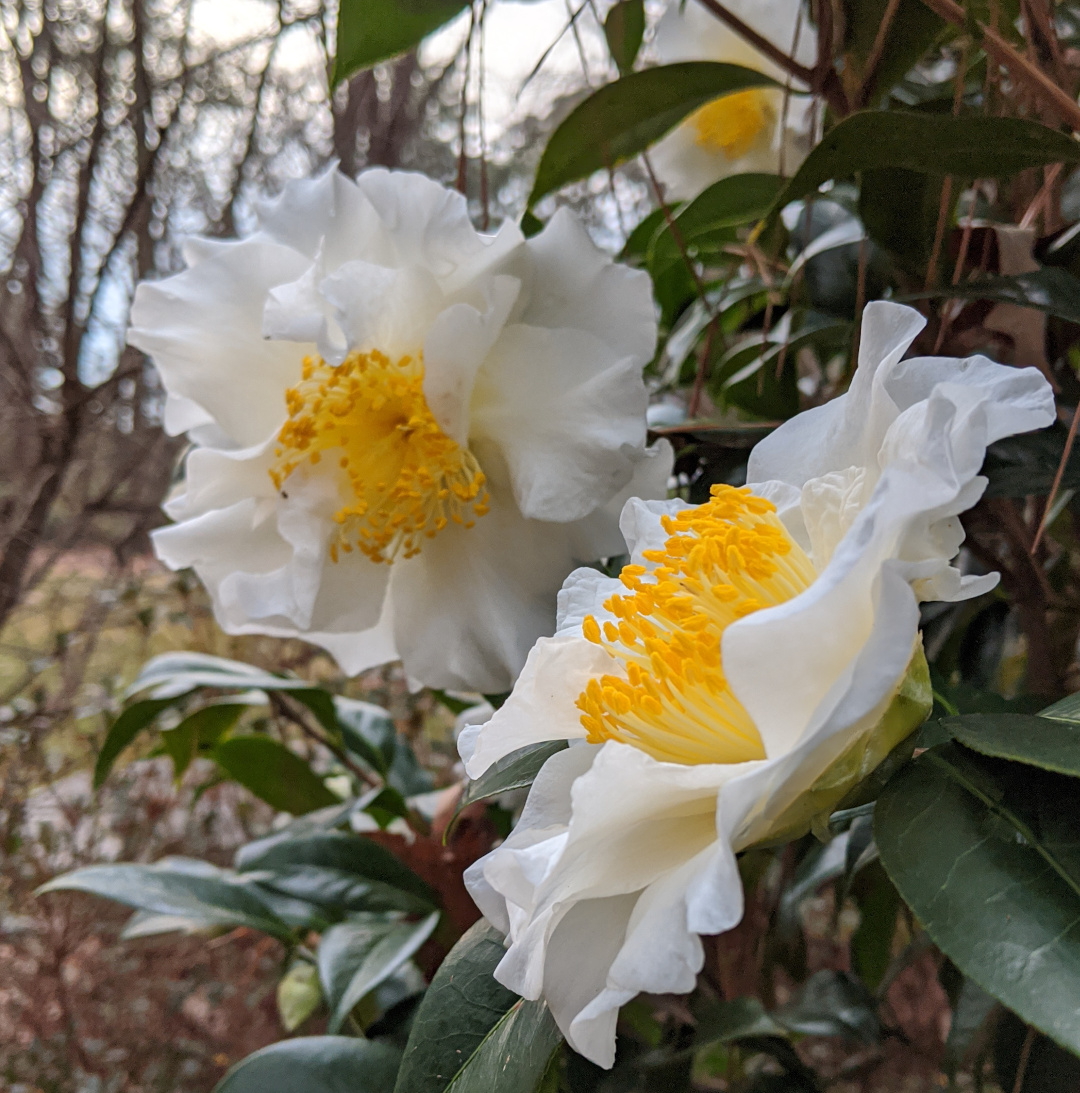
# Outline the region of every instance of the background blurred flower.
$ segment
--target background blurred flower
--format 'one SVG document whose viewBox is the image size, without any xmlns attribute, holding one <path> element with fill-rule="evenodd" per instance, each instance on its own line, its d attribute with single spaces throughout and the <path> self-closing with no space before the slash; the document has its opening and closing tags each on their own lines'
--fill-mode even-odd
<svg viewBox="0 0 1080 1093">
<path fill-rule="evenodd" d="M 617 1009 L 639 992 L 688 992 L 704 959 L 699 935 L 730 930 L 743 916 L 743 896 L 735 854 L 757 842 L 794 837 L 864 777 L 929 711 L 929 682 L 918 638 L 920 599 L 963 599 L 994 587 L 997 576 L 966 577 L 950 564 L 964 537 L 957 515 L 974 504 L 986 486 L 979 472 L 988 443 L 1053 422 L 1053 392 L 1038 370 L 1008 368 L 981 357 L 901 359 L 925 321 L 914 310 L 880 301 L 866 307 L 858 368 L 848 393 L 781 426 L 751 453 L 748 488 L 716 487 L 708 504 L 630 500 L 621 518 L 632 560 L 617 581 L 590 569 L 573 573 L 561 593 L 558 633 L 537 643 L 510 699 L 485 725 L 464 730 L 460 745 L 470 777 L 521 746 L 563 737 L 573 743 L 543 766 L 514 833 L 466 875 L 471 891 L 487 917 L 510 937 L 496 978 L 527 998 L 544 997 L 572 1047 L 604 1066 L 613 1064 Z"/>
<path fill-rule="evenodd" d="M 651 163 L 670 200 L 691 199 L 715 181 L 733 174 L 747 172 L 794 173 L 811 146 L 814 105 L 805 87 L 792 85 L 790 93 L 772 88 L 752 89 L 723 96 L 697 110 L 649 151 Z M 692 0 L 684 5 L 671 3 L 656 28 L 655 53 L 662 65 L 688 61 L 714 61 L 740 65 L 765 74 L 785 85 L 787 75 L 774 63 L 698 3 Z M 749 26 L 804 66 L 814 64 L 818 37 L 799 0 L 734 0 L 726 6 Z"/>
<path fill-rule="evenodd" d="M 329 649 L 349 674 L 400 656 L 410 677 L 426 685 L 496 692 L 509 688 L 535 638 L 553 629 L 556 590 L 572 567 L 621 549 L 616 515 L 627 495 L 663 496 L 671 450 L 646 450 L 642 368 L 654 351 L 655 322 L 648 276 L 610 263 L 569 213 L 561 212 L 531 241 L 510 223 L 492 238 L 473 230 L 463 197 L 418 174 L 366 171 L 355 183 L 336 171 L 287 186 L 280 198 L 260 207 L 258 231 L 244 241 L 191 240 L 184 249 L 188 270 L 160 282 L 139 285 L 128 341 L 152 355 L 166 387 L 165 426 L 192 438 L 184 482 L 165 507 L 175 524 L 154 534 L 157 554 L 173 568 L 192 566 L 211 592 L 218 621 L 227 632 L 301 635 Z"/>
</svg>

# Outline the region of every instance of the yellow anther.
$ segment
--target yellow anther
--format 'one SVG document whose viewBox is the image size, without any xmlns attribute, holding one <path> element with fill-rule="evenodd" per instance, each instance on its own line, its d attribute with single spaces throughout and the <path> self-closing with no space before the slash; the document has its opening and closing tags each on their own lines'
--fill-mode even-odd
<svg viewBox="0 0 1080 1093">
<path fill-rule="evenodd" d="M 583 634 L 589 641 L 602 646 L 625 668 L 625 676 L 607 675 L 591 680 L 577 701 L 589 742 L 614 740 L 638 747 L 659 760 L 685 764 L 728 763 L 764 758 L 763 743 L 751 718 L 729 688 L 722 669 L 721 640 L 727 625 L 755 611 L 784 602 L 808 587 L 817 576 L 809 559 L 789 535 L 769 502 L 744 489 L 715 485 L 707 504 L 661 518 L 668 538 L 663 549 L 643 552 L 653 568 L 629 564 L 619 576 L 628 594 L 614 593 L 602 606 L 613 618 L 600 623 L 590 615 L 583 621 Z"/>
<path fill-rule="evenodd" d="M 406 356 L 394 362 L 377 350 L 364 354 L 352 354 L 336 368 L 319 358 L 304 357 L 301 383 L 285 392 L 288 419 L 278 435 L 279 445 L 270 477 L 278 491 L 301 465 L 317 466 L 326 452 L 340 478 L 341 506 L 333 515 L 339 529 L 329 551 L 332 561 L 355 547 L 375 562 L 392 562 L 399 553 L 409 558 L 419 552 L 422 542 L 446 528 L 451 521 L 470 529 L 490 508 L 484 477 L 474 456 L 443 432 L 429 410 L 423 392 L 423 360 Z"/>
</svg>

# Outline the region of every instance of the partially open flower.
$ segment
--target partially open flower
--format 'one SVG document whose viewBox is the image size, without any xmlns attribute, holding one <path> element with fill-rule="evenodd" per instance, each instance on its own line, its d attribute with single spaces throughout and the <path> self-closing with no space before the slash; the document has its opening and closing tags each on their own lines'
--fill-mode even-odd
<svg viewBox="0 0 1080 1093">
<path fill-rule="evenodd" d="M 513 224 L 489 238 L 473 230 L 463 197 L 420 175 L 379 170 L 352 181 L 335 171 L 287 186 L 281 198 L 260 208 L 257 233 L 241 241 L 191 240 L 185 247 L 186 271 L 137 289 L 128 341 L 152 355 L 166 387 L 165 427 L 191 436 L 184 484 L 165 506 L 175 523 L 154 534 L 155 550 L 173 568 L 193 566 L 212 594 L 217 619 L 227 632 L 300 635 L 329 649 L 350 674 L 400 656 L 411 679 L 433 686 L 495 691 L 508 689 L 537 636 L 553 632 L 557 589 L 572 568 L 622 549 L 616 518 L 626 496 L 664 496 L 671 449 L 646 450 L 642 369 L 654 353 L 655 321 L 648 276 L 611 263 L 569 213 L 560 210 L 542 233 L 527 241 Z"/>
<path fill-rule="evenodd" d="M 979 472 L 989 442 L 1053 422 L 1052 390 L 1038 370 L 1008 368 L 984 358 L 901 358 L 924 323 L 916 311 L 880 301 L 866 307 L 858 366 L 848 394 L 790 420 L 757 446 L 750 458 L 748 488 L 715 487 L 708 503 L 628 501 L 621 521 L 632 558 L 618 580 L 581 569 L 563 586 L 558 633 L 537 643 L 509 700 L 486 724 L 462 733 L 461 751 L 472 778 L 506 754 L 539 741 L 568 738 L 572 745 L 549 759 L 536 779 L 518 825 L 504 844 L 470 868 L 466 882 L 487 917 L 508 934 L 509 948 L 495 976 L 526 998 L 544 997 L 572 1047 L 603 1066 L 612 1065 L 618 1008 L 639 992 L 689 992 L 704 961 L 700 935 L 725 931 L 740 922 L 744 900 L 735 855 L 750 845 L 793 838 L 830 810 L 929 712 L 929 682 L 918 636 L 920 599 L 965 599 L 995 586 L 997 575 L 963 576 L 951 563 L 964 537 L 957 515 L 975 503 L 986 486 Z"/>
<path fill-rule="evenodd" d="M 786 88 L 756 88 L 725 95 L 698 109 L 657 144 L 648 154 L 669 199 L 682 200 L 694 197 L 712 183 L 733 174 L 751 172 L 793 174 L 810 149 L 814 105 L 797 81 Z M 776 64 L 696 1 L 671 2 L 657 26 L 654 49 L 662 65 L 694 60 L 735 64 L 758 71 L 786 86 L 788 77 Z M 807 17 L 802 0 L 732 0 L 725 6 L 747 25 L 783 52 L 808 67 L 815 62 L 817 45 L 816 30 Z"/>
</svg>

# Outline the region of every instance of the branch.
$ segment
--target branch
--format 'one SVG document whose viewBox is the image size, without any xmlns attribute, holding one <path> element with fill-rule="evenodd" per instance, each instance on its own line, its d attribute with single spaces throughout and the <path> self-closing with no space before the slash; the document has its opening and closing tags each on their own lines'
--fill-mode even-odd
<svg viewBox="0 0 1080 1093">
<path fill-rule="evenodd" d="M 698 0 L 703 6 L 786 72 L 798 78 L 809 87 L 814 84 L 814 72 L 799 63 L 761 35 L 722 5 L 718 0 Z"/>
<path fill-rule="evenodd" d="M 1021 54 L 995 31 L 980 21 L 973 20 L 982 35 L 982 47 L 1001 64 L 1005 65 L 1016 80 L 1024 84 L 1033 95 L 1062 118 L 1074 132 L 1080 131 L 1080 105 L 1045 73 Z M 946 21 L 963 28 L 968 27 L 968 17 L 963 7 L 954 0 L 923 0 L 924 4 Z"/>
</svg>

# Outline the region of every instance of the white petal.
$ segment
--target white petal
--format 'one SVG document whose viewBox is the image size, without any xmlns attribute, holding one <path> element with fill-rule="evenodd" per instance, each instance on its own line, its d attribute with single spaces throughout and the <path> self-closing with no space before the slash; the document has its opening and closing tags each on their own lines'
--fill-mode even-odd
<svg viewBox="0 0 1080 1093">
<path fill-rule="evenodd" d="M 486 243 L 472 225 L 464 196 L 421 174 L 377 168 L 362 172 L 356 184 L 378 213 L 392 243 L 394 253 L 392 265 L 428 269 L 440 283 L 448 282 L 463 264 L 483 252 Z"/>
<path fill-rule="evenodd" d="M 466 762 L 466 770 L 470 778 L 478 778 L 490 765 L 519 748 L 544 741 L 584 738 L 585 734 L 575 704 L 591 678 L 612 670 L 614 662 L 604 650 L 581 637 L 565 636 L 539 639 L 532 649 L 510 696 L 472 739 L 472 751 Z"/>
<path fill-rule="evenodd" d="M 644 447 L 646 394 L 638 359 L 617 357 L 610 346 L 592 334 L 570 329 L 554 330 L 512 324 L 505 329 L 490 354 L 476 388 L 472 408 L 472 433 L 498 445 L 509 469 L 518 506 L 527 517 L 561 522 L 585 517 L 629 483 L 639 451 Z"/>
<path fill-rule="evenodd" d="M 466 445 L 470 426 L 469 406 L 476 374 L 502 330 L 519 294 L 521 283 L 516 278 L 497 274 L 486 287 L 483 311 L 465 303 L 455 303 L 440 313 L 431 326 L 424 341 L 424 395 L 428 406 L 443 432 L 462 446 Z"/>
<path fill-rule="evenodd" d="M 377 349 L 394 359 L 407 355 L 416 357 L 422 349 L 425 333 L 444 306 L 443 296 L 433 276 L 426 270 L 419 268 L 392 269 L 358 259 L 345 263 L 319 284 L 319 291 L 335 309 L 337 321 L 344 334 L 349 351 L 366 352 Z"/>
<path fill-rule="evenodd" d="M 494 693 L 509 690 L 537 637 L 554 632 L 556 594 L 565 576 L 585 559 L 574 556 L 574 525 L 526 520 L 517 510 L 514 502 L 493 488 L 491 510 L 469 529 L 452 524 L 426 543 L 416 557 L 394 562 L 391 589 L 396 618 L 396 640 L 408 675 L 428 686 Z"/>
<path fill-rule="evenodd" d="M 284 392 L 299 377 L 302 357 L 311 347 L 263 339 L 261 326 L 264 300 L 270 288 L 297 280 L 310 263 L 302 254 L 277 244 L 252 240 L 230 243 L 199 241 L 198 262 L 185 271 L 158 282 L 141 282 L 136 291 L 127 342 L 147 352 L 154 360 L 168 393 L 200 406 L 241 448 L 260 443 L 279 428 L 286 416 Z"/>
<path fill-rule="evenodd" d="M 877 470 L 877 454 L 885 433 L 899 412 L 883 381 L 897 364 L 926 322 L 914 309 L 884 301 L 874 301 L 864 309 L 858 366 L 848 392 L 820 407 L 813 408 L 795 416 L 757 444 L 749 456 L 748 483 L 779 480 L 801 488 L 808 480 L 853 466 Z"/>
<path fill-rule="evenodd" d="M 592 334 L 614 349 L 618 357 L 626 357 L 643 367 L 653 358 L 656 341 L 656 324 L 651 281 L 647 274 L 615 263 L 591 241 L 582 223 L 567 208 L 559 208 L 542 231 L 525 243 L 529 274 L 527 306 L 515 320 L 524 324 L 554 329 L 571 328 Z M 579 365 L 589 375 L 595 370 L 586 359 Z"/>
</svg>

